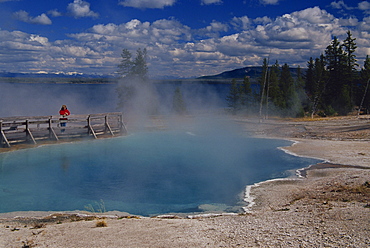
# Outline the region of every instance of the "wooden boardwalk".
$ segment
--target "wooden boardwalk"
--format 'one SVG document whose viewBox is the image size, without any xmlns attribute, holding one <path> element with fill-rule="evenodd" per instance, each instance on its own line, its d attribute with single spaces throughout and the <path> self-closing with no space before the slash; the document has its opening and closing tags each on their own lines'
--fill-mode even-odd
<svg viewBox="0 0 370 248">
<path fill-rule="evenodd" d="M 67 120 L 59 120 L 60 116 L 39 116 L 17 117 L 10 117 L 0 118 L 0 148 L 9 148 L 14 144 L 20 144 L 24 143 L 37 144 L 42 141 L 51 140 L 58 141 L 64 139 L 69 140 L 75 138 L 91 137 L 96 139 L 101 136 L 108 136 L 123 135 L 127 134 L 127 130 L 123 120 L 122 113 L 118 112 L 113 113 L 107 113 L 84 115 L 70 115 Z M 66 126 L 64 128 L 62 122 L 66 122 Z"/>
</svg>

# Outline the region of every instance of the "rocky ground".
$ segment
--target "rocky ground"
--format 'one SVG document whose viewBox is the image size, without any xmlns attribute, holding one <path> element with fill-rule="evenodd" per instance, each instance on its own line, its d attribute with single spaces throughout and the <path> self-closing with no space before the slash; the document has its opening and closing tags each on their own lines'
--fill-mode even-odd
<svg viewBox="0 0 370 248">
<path fill-rule="evenodd" d="M 0 215 L 0 247 L 370 247 L 370 116 L 362 116 L 361 120 L 355 117 L 341 117 L 322 119 L 283 120 L 279 119 L 264 120 L 261 122 L 247 118 L 238 118 L 238 122 L 245 127 L 246 132 L 258 137 L 273 138 L 282 138 L 298 141 L 295 145 L 285 148 L 291 152 L 304 156 L 318 157 L 333 163 L 314 166 L 303 172 L 304 178 L 268 181 L 252 187 L 251 195 L 256 203 L 245 214 L 233 215 L 195 216 L 191 218 L 171 216 L 148 218 L 132 216 L 122 213 L 108 213 L 104 216 L 89 216 L 73 213 L 12 213 Z M 359 167 L 344 166 L 342 165 L 355 165 Z"/>
</svg>

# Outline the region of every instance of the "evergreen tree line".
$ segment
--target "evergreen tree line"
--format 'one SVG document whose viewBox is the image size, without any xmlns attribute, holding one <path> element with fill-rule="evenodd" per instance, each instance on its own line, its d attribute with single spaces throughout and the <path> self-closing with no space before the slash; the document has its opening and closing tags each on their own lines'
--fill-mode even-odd
<svg viewBox="0 0 370 248">
<path fill-rule="evenodd" d="M 290 67 L 286 64 L 280 67 L 277 60 L 271 67 L 268 63 L 268 59 L 263 59 L 262 71 L 261 75 L 258 79 L 258 89 L 252 91 L 251 85 L 248 78 L 244 79 L 243 83 L 238 83 L 235 79 L 231 83 L 230 90 L 226 100 L 234 113 L 241 111 L 255 111 L 259 110 L 259 115 L 267 117 L 269 112 L 283 116 L 296 116 L 311 115 L 312 117 L 317 114 L 322 116 L 331 115 L 345 115 L 355 110 L 367 112 L 370 108 L 370 94 L 368 93 L 370 74 L 370 60 L 369 56 L 366 57 L 363 68 L 359 71 L 355 53 L 357 48 L 355 40 L 349 30 L 346 38 L 341 44 L 335 36 L 319 58 L 310 58 L 307 64 L 307 70 L 303 76 L 301 68 L 297 67 L 297 75 L 294 79 L 290 72 Z"/>
</svg>

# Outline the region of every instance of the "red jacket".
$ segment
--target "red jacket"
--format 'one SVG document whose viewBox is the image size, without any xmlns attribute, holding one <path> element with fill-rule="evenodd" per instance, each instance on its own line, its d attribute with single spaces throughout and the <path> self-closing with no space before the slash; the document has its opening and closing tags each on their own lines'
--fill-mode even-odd
<svg viewBox="0 0 370 248">
<path fill-rule="evenodd" d="M 63 116 L 67 116 L 70 115 L 70 111 L 67 109 L 63 109 L 65 110 L 61 110 L 60 109 L 59 114 Z"/>
</svg>

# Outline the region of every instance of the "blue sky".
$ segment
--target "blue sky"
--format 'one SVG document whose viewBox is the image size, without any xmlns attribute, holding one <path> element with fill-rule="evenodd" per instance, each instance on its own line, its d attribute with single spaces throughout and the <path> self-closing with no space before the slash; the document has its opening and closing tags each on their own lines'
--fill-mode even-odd
<svg viewBox="0 0 370 248">
<path fill-rule="evenodd" d="M 358 47 L 356 55 L 360 66 L 370 50 L 370 1 L 324 0 L 299 1 L 295 0 L 60 0 L 56 1 L 36 0 L 0 0 L 0 71 L 15 72 L 79 73 L 90 74 L 115 74 L 123 47 L 134 53 L 139 48 L 147 48 L 149 72 L 152 78 L 171 77 L 195 77 L 215 74 L 228 70 L 249 66 L 261 65 L 263 58 L 270 56 L 270 61 L 278 60 L 280 64 L 286 63 L 292 67 L 298 66 L 305 67 L 310 57 L 318 57 L 336 35 L 341 41 L 345 39 L 347 30 L 351 30 Z"/>
</svg>

